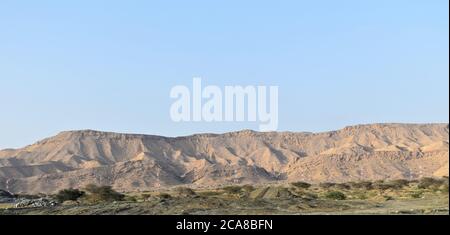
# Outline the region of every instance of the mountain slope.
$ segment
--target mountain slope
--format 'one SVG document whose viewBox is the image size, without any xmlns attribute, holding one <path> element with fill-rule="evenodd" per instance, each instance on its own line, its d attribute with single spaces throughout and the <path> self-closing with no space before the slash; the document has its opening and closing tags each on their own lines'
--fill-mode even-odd
<svg viewBox="0 0 450 235">
<path fill-rule="evenodd" d="M 123 191 L 145 190 L 183 184 L 190 184 L 200 186 L 213 186 L 232 183 L 260 183 L 272 181 L 303 181 L 318 182 L 327 181 L 338 182 L 354 180 L 406 178 L 411 179 L 427 176 L 439 176 L 448 175 L 449 131 L 448 124 L 372 124 L 347 127 L 341 130 L 321 133 L 301 133 L 279 132 L 262 133 L 247 130 L 223 134 L 201 134 L 185 137 L 171 138 L 156 136 L 112 133 L 87 130 L 64 132 L 21 149 L 0 151 L 0 187 L 13 192 L 53 192 L 62 188 L 81 187 L 89 183 L 113 185 L 117 189 Z"/>
</svg>

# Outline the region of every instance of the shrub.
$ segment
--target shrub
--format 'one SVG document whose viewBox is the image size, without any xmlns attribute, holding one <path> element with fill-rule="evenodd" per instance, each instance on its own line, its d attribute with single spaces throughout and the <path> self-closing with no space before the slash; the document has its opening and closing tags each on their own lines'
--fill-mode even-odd
<svg viewBox="0 0 450 235">
<path fill-rule="evenodd" d="M 349 183 L 352 188 L 358 189 L 362 189 L 369 190 L 373 188 L 373 186 L 372 182 L 368 181 L 360 181 L 358 182 L 351 182 Z"/>
<path fill-rule="evenodd" d="M 444 180 L 437 179 L 433 178 L 431 178 L 425 177 L 427 178 L 423 178 L 419 181 L 418 188 L 421 189 L 437 188 L 441 187 L 440 186 L 445 184 Z"/>
<path fill-rule="evenodd" d="M 15 197 L 13 194 L 5 190 L 0 189 L 0 197 L 13 198 Z"/>
<path fill-rule="evenodd" d="M 111 186 L 99 186 L 92 184 L 88 185 L 87 185 L 85 189 L 89 193 L 88 198 L 89 199 L 96 202 L 101 201 L 120 201 L 124 199 L 125 195 L 124 195 L 113 190 Z"/>
<path fill-rule="evenodd" d="M 395 181 L 392 181 L 388 182 L 380 182 L 373 184 L 373 187 L 380 190 L 396 189 L 400 189 L 404 187 L 404 182 L 400 181 L 399 182 Z"/>
<path fill-rule="evenodd" d="M 339 191 L 330 191 L 325 194 L 325 196 L 326 198 L 336 200 L 344 200 L 346 199 L 346 195 L 343 193 Z"/>
<path fill-rule="evenodd" d="M 69 201 L 76 201 L 81 197 L 85 195 L 85 192 L 81 191 L 78 189 L 63 189 L 65 190 L 61 190 L 55 195 L 55 199 L 62 203 L 62 202 Z"/>
<path fill-rule="evenodd" d="M 325 182 L 324 183 L 320 183 L 319 186 L 326 189 L 333 187 L 335 184 L 336 183 Z"/>
<path fill-rule="evenodd" d="M 225 186 L 227 187 L 223 187 L 222 190 L 229 194 L 236 194 L 241 192 L 242 188 L 241 186 Z"/>
<path fill-rule="evenodd" d="M 311 187 L 311 184 L 304 182 L 298 181 L 300 182 L 295 182 L 291 183 L 292 185 L 298 188 L 307 189 Z"/>
<path fill-rule="evenodd" d="M 388 183 L 394 186 L 393 187 L 397 188 L 399 189 L 404 187 L 409 186 L 410 181 L 403 179 L 396 179 L 398 180 L 393 180 Z"/>
<path fill-rule="evenodd" d="M 382 184 L 375 184 L 372 186 L 376 189 L 381 190 L 386 190 L 391 188 L 391 187 L 390 185 L 385 183 L 380 183 Z"/>
<path fill-rule="evenodd" d="M 348 184 L 344 183 L 339 183 L 341 184 L 336 184 L 334 187 L 338 188 L 336 189 L 344 190 L 348 190 L 352 187 Z"/>
<path fill-rule="evenodd" d="M 194 196 L 196 195 L 195 191 L 190 188 L 186 187 L 179 187 L 175 189 L 175 192 L 180 196 Z"/>
<path fill-rule="evenodd" d="M 449 193 L 449 185 L 447 184 L 442 185 L 439 189 L 441 190 L 441 191 L 445 193 Z"/>
</svg>

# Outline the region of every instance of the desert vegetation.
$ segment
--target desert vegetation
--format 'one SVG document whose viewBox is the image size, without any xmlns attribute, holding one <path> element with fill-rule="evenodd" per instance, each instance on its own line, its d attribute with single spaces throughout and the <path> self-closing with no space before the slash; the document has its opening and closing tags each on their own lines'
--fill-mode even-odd
<svg viewBox="0 0 450 235">
<path fill-rule="evenodd" d="M 307 189 L 311 187 L 311 184 L 304 182 L 295 182 L 291 183 L 293 186 L 304 189 Z"/>
<path fill-rule="evenodd" d="M 65 203 L 63 202 L 71 201 L 89 203 L 96 203 L 117 201 L 121 201 L 125 199 L 126 195 L 120 193 L 116 191 L 110 186 L 98 186 L 94 184 L 88 184 L 85 188 L 81 189 L 72 189 L 72 188 L 60 190 L 59 192 L 54 195 L 50 195 L 50 197 L 56 200 L 60 203 Z M 132 200 L 132 197 L 127 199 Z"/>
<path fill-rule="evenodd" d="M 169 188 L 161 190 L 139 192 L 119 193 L 109 186 L 88 185 L 80 189 L 64 189 L 52 195 L 14 195 L 14 197 L 29 200 L 41 200 L 41 204 L 31 203 L 22 203 L 22 208 L 14 208 L 14 204 L 1 204 L 0 214 L 404 214 L 448 214 L 448 177 L 443 178 L 427 178 L 411 181 L 406 180 L 366 181 L 339 183 L 331 183 L 312 184 L 305 182 L 293 182 L 285 184 L 245 185 L 231 185 L 215 188 L 191 188 L 186 186 Z M 42 198 L 48 198 L 58 201 L 57 206 L 45 200 Z"/>
<path fill-rule="evenodd" d="M 80 198 L 85 195 L 85 192 L 78 189 L 63 189 L 65 190 L 61 190 L 54 196 L 56 200 L 58 200 L 61 204 L 61 202 L 70 201 L 76 201 Z"/>
<path fill-rule="evenodd" d="M 326 198 L 334 200 L 345 200 L 347 198 L 345 194 L 339 191 L 330 191 L 325 194 L 325 196 Z"/>
</svg>

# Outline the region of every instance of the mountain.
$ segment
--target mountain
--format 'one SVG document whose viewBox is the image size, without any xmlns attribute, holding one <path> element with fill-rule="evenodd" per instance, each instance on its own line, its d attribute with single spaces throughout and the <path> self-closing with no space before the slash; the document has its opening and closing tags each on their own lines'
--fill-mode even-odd
<svg viewBox="0 0 450 235">
<path fill-rule="evenodd" d="M 112 186 L 119 191 L 140 191 L 185 184 L 195 187 L 205 187 L 232 184 L 303 181 L 312 182 L 341 182 L 348 181 L 430 177 L 449 176 L 449 124 L 371 124 L 346 127 L 342 130 L 319 133 L 266 132 L 264 133 L 247 130 L 222 134 L 200 134 L 184 137 L 171 138 L 158 136 L 102 132 L 89 130 L 64 132 L 20 149 L 11 149 L 0 151 L 0 187 L 12 192 L 33 193 L 47 193 L 70 187 L 79 188 L 89 183 Z"/>
</svg>

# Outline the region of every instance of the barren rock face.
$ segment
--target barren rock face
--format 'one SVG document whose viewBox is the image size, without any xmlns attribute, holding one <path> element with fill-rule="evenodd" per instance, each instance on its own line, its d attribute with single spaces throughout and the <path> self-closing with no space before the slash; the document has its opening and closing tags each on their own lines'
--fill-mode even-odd
<svg viewBox="0 0 450 235">
<path fill-rule="evenodd" d="M 341 182 L 346 181 L 388 179 L 400 178 L 413 179 L 428 176 L 444 176 L 449 174 L 449 124 L 374 124 L 347 127 L 338 131 L 319 133 L 261 132 L 244 131 L 222 134 L 204 134 L 175 138 L 169 138 L 157 136 L 112 133 L 93 131 L 76 131 L 64 132 L 21 149 L 0 151 L 0 187 L 11 192 L 46 193 L 69 187 L 79 188 L 89 183 L 112 186 L 119 191 L 139 191 L 184 184 L 203 187 L 234 183 L 261 183 L 273 181 Z"/>
</svg>

